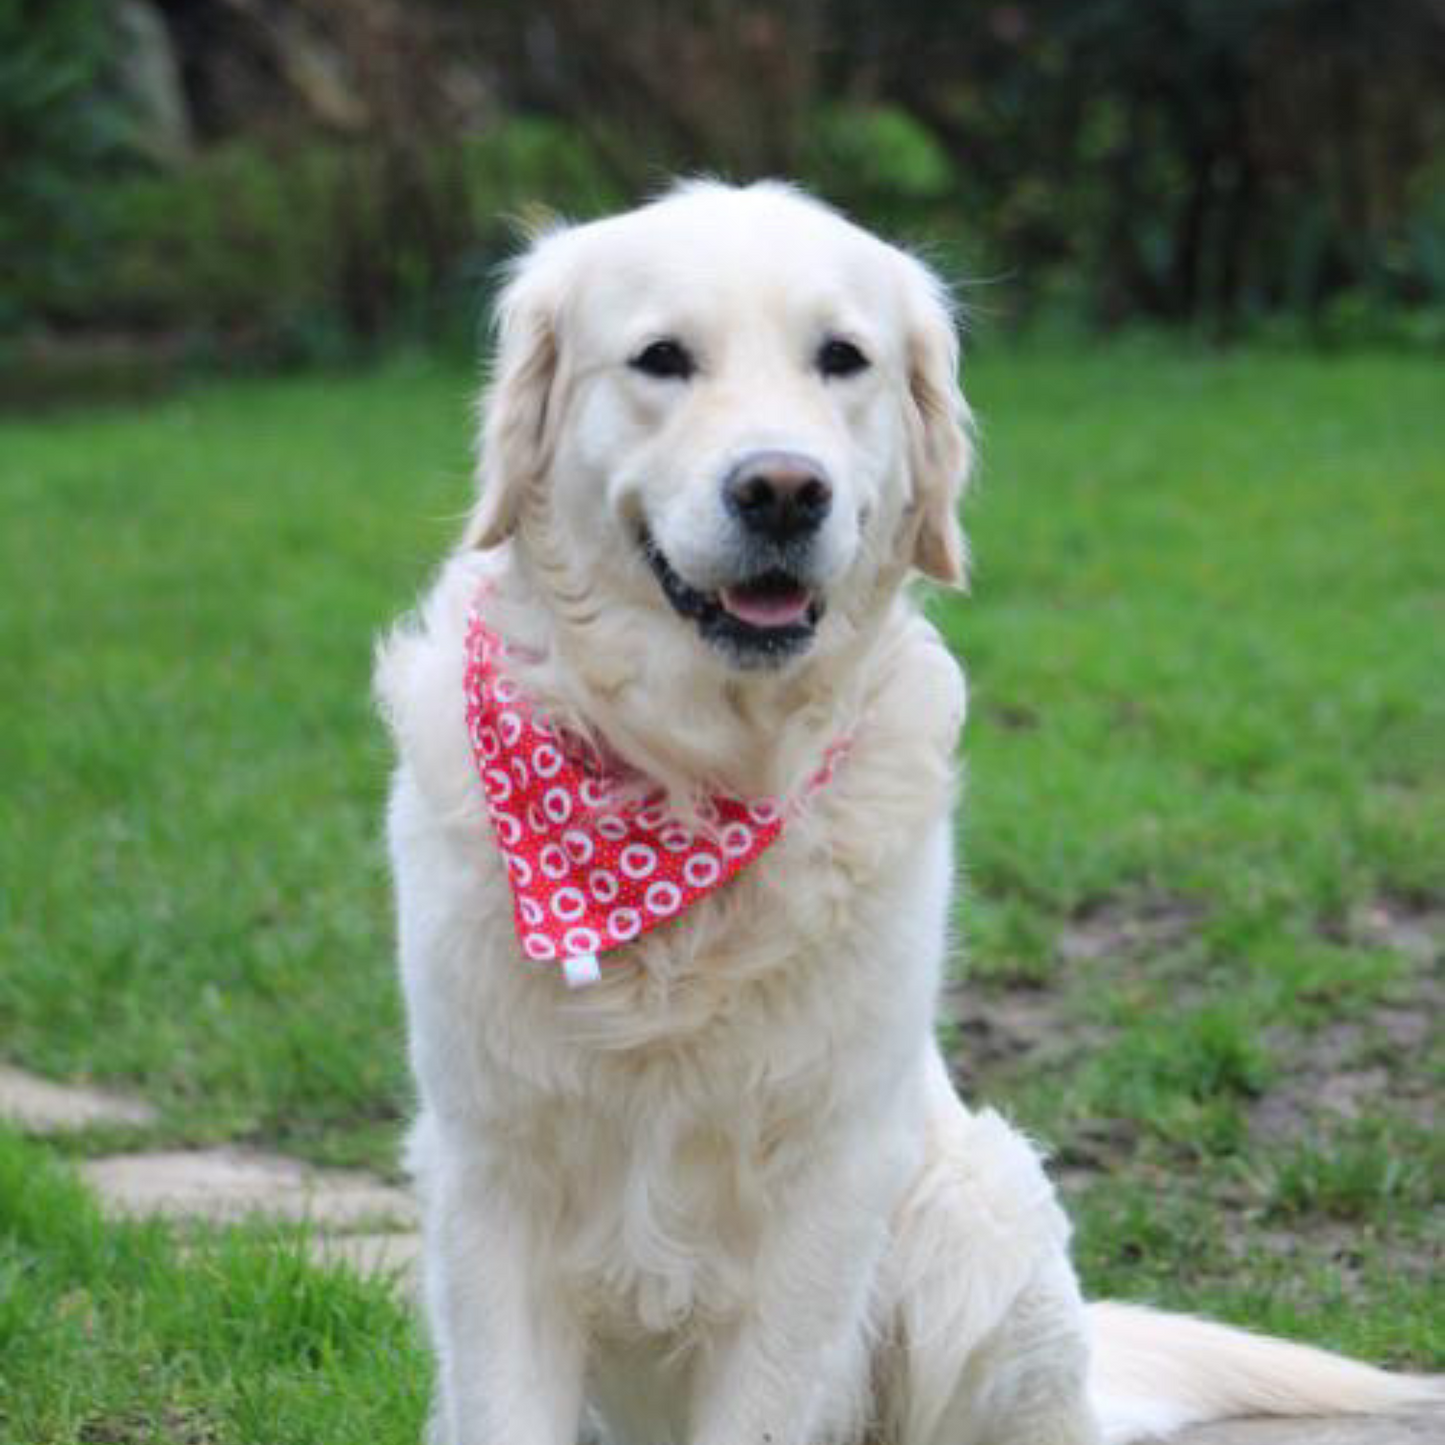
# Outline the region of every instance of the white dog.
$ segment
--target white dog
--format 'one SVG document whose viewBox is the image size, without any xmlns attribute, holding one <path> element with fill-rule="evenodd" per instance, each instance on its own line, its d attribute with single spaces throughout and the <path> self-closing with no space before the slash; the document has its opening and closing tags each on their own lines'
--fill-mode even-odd
<svg viewBox="0 0 1445 1445">
<path fill-rule="evenodd" d="M 425 1289 L 440 1369 L 433 1438 L 442 1445 L 573 1445 L 585 1420 L 620 1445 L 1089 1445 L 1234 1413 L 1371 1410 L 1417 1397 L 1417 1386 L 1315 1351 L 1124 1306 L 1082 1305 L 1067 1251 L 1068 1228 L 1032 1146 L 993 1112 L 970 1113 L 952 1089 L 933 1036 L 950 886 L 950 813 L 965 687 L 953 660 L 903 590 L 911 569 L 957 584 L 966 560 L 955 512 L 971 453 L 946 296 L 925 267 L 785 186 L 691 184 L 636 212 L 543 236 L 518 266 L 500 305 L 500 344 L 484 422 L 481 497 L 463 542 L 419 612 L 382 647 L 378 687 L 402 755 L 389 816 L 412 1052 L 422 1105 L 410 1152 L 425 1208 Z"/>
</svg>

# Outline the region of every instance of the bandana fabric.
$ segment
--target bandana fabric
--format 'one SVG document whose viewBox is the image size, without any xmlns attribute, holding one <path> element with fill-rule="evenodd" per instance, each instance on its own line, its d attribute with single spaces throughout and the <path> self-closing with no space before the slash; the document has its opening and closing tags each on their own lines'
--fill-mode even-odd
<svg viewBox="0 0 1445 1445">
<path fill-rule="evenodd" d="M 504 859 L 513 896 L 515 927 L 524 953 L 533 960 L 560 963 L 568 983 L 577 986 L 599 978 L 599 958 L 665 923 L 729 881 L 780 837 L 785 813 L 776 800 L 747 801 L 716 795 L 701 810 L 712 831 L 698 834 L 670 815 L 657 794 L 640 800 L 619 797 L 621 778 L 591 760 L 584 761 L 531 707 L 502 668 L 507 650 L 474 609 L 468 634 L 465 685 L 469 734 L 496 840 Z M 834 747 L 809 792 L 828 780 L 842 748 Z"/>
</svg>

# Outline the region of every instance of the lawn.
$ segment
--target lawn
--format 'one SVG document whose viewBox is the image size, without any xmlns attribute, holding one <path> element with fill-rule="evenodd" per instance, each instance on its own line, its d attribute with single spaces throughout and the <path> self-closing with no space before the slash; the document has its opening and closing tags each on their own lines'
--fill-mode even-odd
<svg viewBox="0 0 1445 1445">
<path fill-rule="evenodd" d="M 1439 629 L 1445 489 L 1439 366 L 1427 358 L 1199 352 L 1144 345 L 1087 350 L 982 349 L 969 368 L 986 463 L 967 512 L 977 563 L 972 597 L 930 603 L 972 678 L 958 963 L 945 1038 L 970 1094 L 1002 1105 L 1048 1143 L 1080 1226 L 1079 1256 L 1091 1289 L 1197 1306 L 1404 1364 L 1445 1366 L 1431 1271 L 1439 1265 L 1442 1148 L 1431 1118 L 1440 1082 L 1443 781 Z M 469 377 L 419 364 L 369 375 L 207 384 L 146 406 L 0 421 L 1 609 L 0 1056 L 57 1076 L 123 1082 L 161 1107 L 151 1142 L 259 1142 L 323 1161 L 391 1168 L 407 1099 L 379 823 L 388 752 L 367 700 L 371 638 L 422 586 L 468 498 Z M 175 1418 L 158 1440 L 412 1440 L 421 1405 L 416 1341 L 379 1288 L 317 1274 L 243 1230 L 180 1253 L 157 1230 L 105 1225 L 83 1206 L 52 1145 L 0 1140 L 0 1441 L 149 1440 L 125 1420 Z M 86 1134 L 64 1146 L 71 1153 L 115 1146 L 115 1135 Z M 54 1350 L 37 1343 L 36 1319 L 54 1321 Z"/>
<path fill-rule="evenodd" d="M 415 1328 L 382 1286 L 307 1264 L 297 1235 L 239 1228 L 188 1239 L 184 1251 L 160 1225 L 106 1225 L 80 1185 L 39 1152 L 0 1130 L 0 1441 L 5 1445 L 359 1445 L 417 1445 L 430 1375 Z"/>
</svg>

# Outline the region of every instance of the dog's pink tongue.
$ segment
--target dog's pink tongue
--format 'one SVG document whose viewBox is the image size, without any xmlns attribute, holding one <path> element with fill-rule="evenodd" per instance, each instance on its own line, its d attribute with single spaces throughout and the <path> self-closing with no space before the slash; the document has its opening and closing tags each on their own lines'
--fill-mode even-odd
<svg viewBox="0 0 1445 1445">
<path fill-rule="evenodd" d="M 806 619 L 811 600 L 810 594 L 804 589 L 776 592 L 750 592 L 742 589 L 724 588 L 720 594 L 720 601 L 725 610 L 745 623 L 758 628 L 778 628 L 793 625 Z"/>
</svg>

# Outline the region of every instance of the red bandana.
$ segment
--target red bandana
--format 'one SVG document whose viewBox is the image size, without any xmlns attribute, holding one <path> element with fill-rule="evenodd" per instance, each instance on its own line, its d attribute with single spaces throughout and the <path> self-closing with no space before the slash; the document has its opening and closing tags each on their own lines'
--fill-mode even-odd
<svg viewBox="0 0 1445 1445">
<path fill-rule="evenodd" d="M 784 824 L 783 808 L 774 800 L 748 802 L 725 796 L 712 797 L 703 809 L 713 833 L 698 834 L 668 814 L 658 793 L 637 801 L 617 796 L 623 778 L 593 761 L 577 761 L 564 741 L 532 709 L 500 665 L 508 651 L 474 609 L 468 634 L 465 685 L 468 727 L 497 842 L 505 860 L 514 901 L 515 927 L 524 952 L 534 960 L 560 962 L 569 985 L 589 984 L 599 977 L 598 957 L 639 937 L 725 884 L 779 838 Z M 808 791 L 826 784 L 845 744 L 835 745 Z"/>
</svg>

